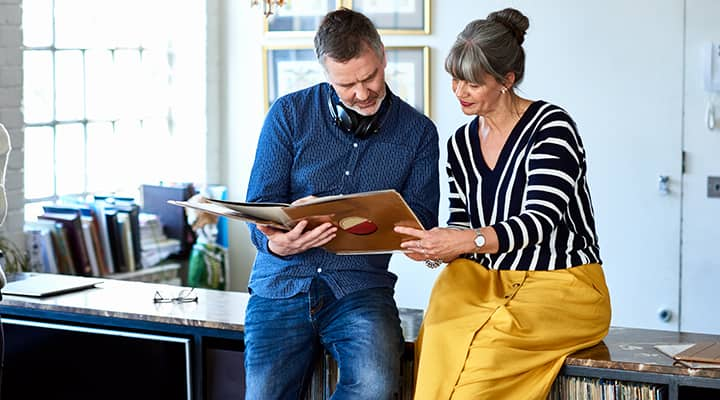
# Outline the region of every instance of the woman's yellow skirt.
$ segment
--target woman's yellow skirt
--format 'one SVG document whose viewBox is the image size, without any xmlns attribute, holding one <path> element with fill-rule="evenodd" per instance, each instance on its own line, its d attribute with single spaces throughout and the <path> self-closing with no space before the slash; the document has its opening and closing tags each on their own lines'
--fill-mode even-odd
<svg viewBox="0 0 720 400">
<path fill-rule="evenodd" d="M 546 399 L 551 386 L 567 355 L 600 342 L 608 332 L 611 314 L 610 300 L 602 268 L 599 264 L 590 264 L 556 271 L 505 271 L 489 270 L 471 260 L 457 259 L 448 265 L 436 280 L 416 345 L 416 377 L 415 400 L 470 399 Z"/>
</svg>

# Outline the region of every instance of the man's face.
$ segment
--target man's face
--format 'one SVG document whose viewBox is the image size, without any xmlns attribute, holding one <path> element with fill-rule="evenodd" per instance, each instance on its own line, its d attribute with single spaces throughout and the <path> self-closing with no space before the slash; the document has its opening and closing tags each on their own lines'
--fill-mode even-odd
<svg viewBox="0 0 720 400">
<path fill-rule="evenodd" d="M 330 57 L 326 57 L 324 65 L 328 82 L 332 85 L 343 104 L 362 115 L 374 115 L 379 109 L 382 101 L 386 94 L 385 79 L 385 72 L 386 60 L 384 55 L 380 59 L 371 48 L 366 46 L 364 51 L 357 57 L 345 62 L 339 62 Z"/>
</svg>

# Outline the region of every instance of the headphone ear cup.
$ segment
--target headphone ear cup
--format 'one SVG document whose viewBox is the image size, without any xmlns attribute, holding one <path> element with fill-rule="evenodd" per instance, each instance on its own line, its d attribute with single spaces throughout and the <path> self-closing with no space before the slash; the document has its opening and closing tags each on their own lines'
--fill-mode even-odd
<svg viewBox="0 0 720 400">
<path fill-rule="evenodd" d="M 350 133 L 354 133 L 355 129 L 356 122 L 354 116 L 345 109 L 342 104 L 335 102 L 332 94 L 328 96 L 328 108 L 332 118 L 338 127 L 343 130 Z"/>
<path fill-rule="evenodd" d="M 339 126 L 346 131 L 353 134 L 356 134 L 358 126 L 358 119 L 353 113 L 349 111 L 341 104 L 336 104 L 338 118 L 337 119 Z"/>
<path fill-rule="evenodd" d="M 364 139 L 370 136 L 376 130 L 376 126 L 375 122 L 376 120 L 375 116 L 371 117 L 364 117 L 360 119 L 355 130 L 355 136 L 360 139 Z"/>
</svg>

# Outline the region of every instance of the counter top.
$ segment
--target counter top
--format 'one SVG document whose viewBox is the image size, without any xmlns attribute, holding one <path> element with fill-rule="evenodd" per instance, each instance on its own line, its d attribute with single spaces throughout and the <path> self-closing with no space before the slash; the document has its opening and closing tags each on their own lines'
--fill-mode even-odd
<svg viewBox="0 0 720 400">
<path fill-rule="evenodd" d="M 157 290 L 163 297 L 176 297 L 180 291 L 188 288 L 163 284 L 129 281 L 106 278 L 82 278 L 102 281 L 93 288 L 65 294 L 40 298 L 8 295 L 4 295 L 0 307 L 18 307 L 26 309 L 53 312 L 64 312 L 97 317 L 108 317 L 165 324 L 242 332 L 244 328 L 245 312 L 250 295 L 244 292 L 223 291 L 197 288 L 192 292 L 198 296 L 198 302 L 176 303 L 154 303 L 153 299 Z M 422 317 L 422 310 L 406 309 L 400 308 L 400 314 L 403 328 L 408 342 L 414 342 Z"/>
<path fill-rule="evenodd" d="M 194 289 L 193 293 L 198 295 L 198 302 L 176 303 L 154 303 L 153 299 L 156 291 L 167 297 L 174 297 L 184 288 L 171 285 L 126 281 L 104 278 L 85 278 L 102 281 L 93 288 L 65 294 L 41 298 L 21 296 L 4 295 L 0 307 L 21 307 L 27 309 L 73 313 L 91 316 L 108 317 L 223 330 L 243 331 L 245 312 L 249 294 L 244 292 L 235 292 L 204 289 Z"/>
<path fill-rule="evenodd" d="M 720 341 L 720 336 L 713 335 L 630 328 L 613 327 L 606 338 L 599 344 L 593 347 L 576 352 L 567 358 L 565 365 L 599 368 L 606 368 L 630 371 L 712 378 L 720 379 L 720 369 L 696 368 L 691 368 L 675 363 L 673 359 L 656 349 L 654 345 L 685 344 L 712 341 Z"/>
<path fill-rule="evenodd" d="M 94 288 L 66 294 L 44 298 L 4 295 L 0 308 L 12 307 L 53 312 L 64 312 L 97 317 L 107 317 L 174 325 L 242 332 L 244 327 L 245 312 L 249 293 L 203 289 L 193 289 L 199 301 L 184 303 L 154 303 L 153 299 L 156 291 L 167 297 L 174 297 L 184 288 L 170 285 L 141 282 L 124 281 L 105 278 L 86 278 L 103 281 Z M 695 343 L 702 341 L 720 341 L 720 336 L 644 329 L 613 327 L 604 341 L 594 347 L 579 351 L 568 357 L 564 365 L 583 367 L 616 369 L 620 370 L 714 378 L 720 378 L 720 369 L 697 369 L 675 364 L 673 359 L 653 347 L 659 344 L 672 344 Z M 422 316 L 422 310 L 401 309 L 400 314 L 407 342 L 414 343 Z"/>
</svg>

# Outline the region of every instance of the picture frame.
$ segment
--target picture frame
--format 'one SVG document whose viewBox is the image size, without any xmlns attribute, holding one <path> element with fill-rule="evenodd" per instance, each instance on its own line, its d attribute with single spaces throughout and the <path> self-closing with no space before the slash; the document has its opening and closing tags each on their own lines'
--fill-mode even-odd
<svg viewBox="0 0 720 400">
<path fill-rule="evenodd" d="M 372 20 L 378 30 L 381 34 L 416 35 L 430 34 L 430 0 L 342 0 L 342 6 L 349 8 L 362 13 Z"/>
<path fill-rule="evenodd" d="M 387 65 L 385 71 L 386 82 L 393 93 L 407 102 L 419 111 L 430 117 L 430 50 L 429 46 L 386 46 Z"/>
<path fill-rule="evenodd" d="M 319 63 L 312 47 L 303 45 L 295 46 L 264 46 L 263 52 L 264 90 L 265 108 L 266 112 L 275 100 L 284 95 L 313 85 L 325 81 L 324 71 Z"/>
<path fill-rule="evenodd" d="M 297 46 L 267 46 L 263 48 L 264 91 L 265 111 L 269 109 L 273 102 L 281 96 L 325 81 L 324 72 L 315 55 L 313 47 L 299 45 Z M 429 65 L 430 50 L 428 46 L 386 46 L 387 66 L 385 70 L 387 83 L 392 92 L 429 117 L 430 76 Z"/>
<path fill-rule="evenodd" d="M 315 35 L 314 34 L 322 18 L 329 12 L 342 6 L 342 0 L 288 0 L 282 7 L 278 7 L 273 15 L 265 19 L 264 26 L 264 32 L 270 36 L 295 36 L 302 37 Z"/>
</svg>

